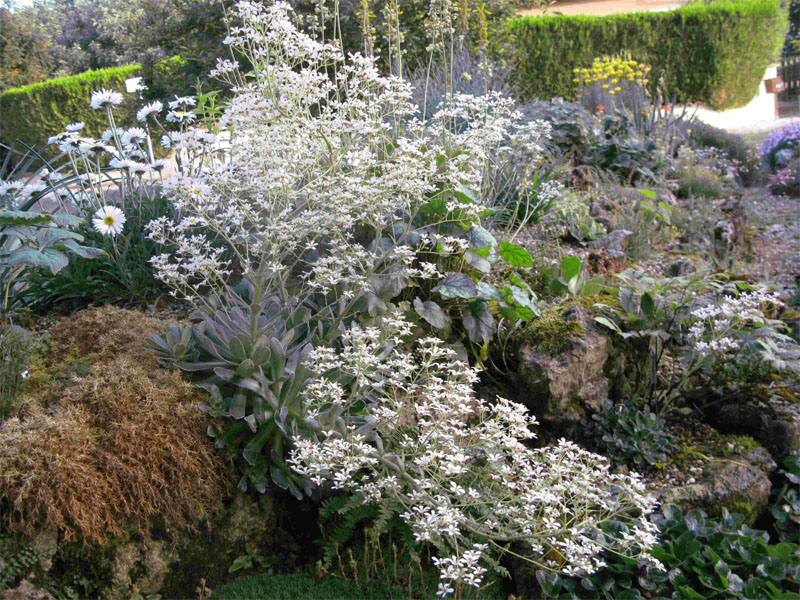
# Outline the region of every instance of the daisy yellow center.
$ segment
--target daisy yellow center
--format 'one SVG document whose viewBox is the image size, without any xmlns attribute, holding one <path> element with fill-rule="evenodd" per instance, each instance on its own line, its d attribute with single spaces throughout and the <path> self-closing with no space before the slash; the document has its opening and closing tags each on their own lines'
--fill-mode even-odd
<svg viewBox="0 0 800 600">
<path fill-rule="evenodd" d="M 107 215 L 103 220 L 103 221 L 106 225 L 110 226 L 114 224 L 114 217 L 110 215 Z"/>
</svg>

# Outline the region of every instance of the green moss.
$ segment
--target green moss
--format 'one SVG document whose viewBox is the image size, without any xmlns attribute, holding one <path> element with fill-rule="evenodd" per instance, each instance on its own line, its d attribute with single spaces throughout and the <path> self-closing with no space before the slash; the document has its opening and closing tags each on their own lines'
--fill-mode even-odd
<svg viewBox="0 0 800 600">
<path fill-rule="evenodd" d="M 728 503 L 726 507 L 730 513 L 737 513 L 743 515 L 745 518 L 745 524 L 752 525 L 755 519 L 755 508 L 750 502 L 742 500 L 735 500 Z"/>
<path fill-rule="evenodd" d="M 581 336 L 584 332 L 583 326 L 577 322 L 564 320 L 564 309 L 560 305 L 543 311 L 540 317 L 527 325 L 521 333 L 520 340 L 538 348 L 549 354 L 556 354 L 565 350 L 569 347 L 571 340 Z"/>
</svg>

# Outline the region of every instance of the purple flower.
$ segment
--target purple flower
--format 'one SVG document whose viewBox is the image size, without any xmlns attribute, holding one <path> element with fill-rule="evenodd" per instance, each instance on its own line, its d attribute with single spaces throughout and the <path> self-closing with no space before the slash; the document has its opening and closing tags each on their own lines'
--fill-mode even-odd
<svg viewBox="0 0 800 600">
<path fill-rule="evenodd" d="M 760 148 L 760 156 L 763 161 L 771 164 L 772 157 L 779 148 L 792 147 L 797 140 L 800 140 L 800 121 L 795 121 L 779 129 L 772 132 L 762 144 Z"/>
</svg>

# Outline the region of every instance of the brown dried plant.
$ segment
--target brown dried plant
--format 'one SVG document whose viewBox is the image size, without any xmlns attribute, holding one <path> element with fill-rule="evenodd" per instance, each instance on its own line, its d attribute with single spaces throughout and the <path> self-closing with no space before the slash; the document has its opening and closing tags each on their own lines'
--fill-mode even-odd
<svg viewBox="0 0 800 600">
<path fill-rule="evenodd" d="M 43 362 L 51 369 L 65 368 L 58 363 L 63 357 L 77 355 L 91 366 L 88 374 L 59 384 L 56 390 L 36 390 L 51 399 L 45 408 L 28 397 L 24 414 L 0 423 L 0 496 L 11 509 L 6 516 L 10 528 L 30 536 L 42 529 L 58 528 L 65 540 L 82 539 L 86 544 L 101 543 L 129 528 L 145 530 L 152 517 L 158 517 L 167 528 L 186 527 L 220 504 L 229 483 L 224 465 L 204 432 L 208 421 L 196 407 L 200 399 L 194 387 L 183 381 L 178 373 L 161 370 L 142 344 L 149 334 L 163 329 L 165 323 L 138 313 L 115 308 L 88 309 L 51 328 L 51 351 Z"/>
</svg>

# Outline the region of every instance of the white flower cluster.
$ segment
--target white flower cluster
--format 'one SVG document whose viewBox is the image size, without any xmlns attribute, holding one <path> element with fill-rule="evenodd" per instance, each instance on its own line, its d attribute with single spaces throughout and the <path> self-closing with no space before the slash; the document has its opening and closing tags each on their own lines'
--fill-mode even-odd
<svg viewBox="0 0 800 600">
<path fill-rule="evenodd" d="M 302 289 L 292 292 L 299 297 L 322 294 L 337 301 L 355 301 L 374 274 L 392 272 L 399 276 L 431 276 L 436 270 L 417 265 L 404 237 L 421 208 L 441 190 L 476 189 L 479 193 L 489 151 L 523 134 L 539 135 L 528 127 L 515 125 L 520 115 L 513 110 L 511 101 L 496 94 L 483 97 L 459 96 L 443 108 L 432 123 L 424 124 L 415 119 L 409 84 L 396 77 L 381 75 L 373 59 L 356 54 L 345 57 L 337 46 L 316 41 L 296 28 L 289 5 L 281 1 L 267 6 L 247 0 L 236 4 L 233 15 L 242 21 L 224 40 L 236 51 L 246 54 L 255 76 L 245 78 L 231 61 L 221 61 L 215 74 L 233 87 L 235 94 L 221 116 L 220 126 L 230 131 L 225 162 L 172 179 L 164 185 L 182 215 L 194 217 L 207 235 L 230 249 L 236 265 L 246 273 L 272 278 L 278 288 L 290 277 L 302 281 Z M 183 251 L 177 259 L 155 258 L 162 279 L 190 298 L 199 298 L 203 286 L 217 286 L 231 266 L 220 263 L 217 275 L 211 277 L 218 245 L 206 244 L 206 257 Z M 199 233 L 184 221 L 161 221 L 150 226 L 154 240 L 180 248 L 197 247 L 188 240 Z M 479 220 L 486 207 L 448 193 L 443 199 L 446 210 L 462 219 Z M 167 136 L 165 145 L 203 143 L 194 135 Z M 455 119 L 464 122 L 457 134 L 449 134 L 446 125 Z M 369 230 L 372 241 L 361 238 Z"/>
<path fill-rule="evenodd" d="M 432 544 L 438 551 L 437 564 L 441 576 L 440 595 L 448 595 L 460 584 L 479 586 L 487 569 L 510 542 L 516 542 L 526 549 L 526 557 L 540 567 L 585 576 L 604 566 L 598 556 L 603 548 L 597 536 L 602 521 L 621 519 L 631 524 L 620 551 L 642 550 L 642 560 L 659 566 L 646 552 L 656 541 L 654 527 L 646 517 L 654 506 L 638 476 L 612 474 L 606 460 L 562 439 L 555 447 L 532 449 L 525 442 L 533 437 L 529 427 L 536 422 L 523 406 L 500 398 L 492 405 L 476 397 L 471 387 L 477 375 L 437 338 L 423 339 L 413 354 L 399 342 L 409 331 L 409 325 L 394 315 L 373 328 L 352 327 L 342 335 L 343 351 L 320 348 L 311 353 L 308 365 L 317 376 L 305 390 L 310 422 L 317 431 L 315 438 L 297 438 L 288 463 L 313 482 L 360 495 L 366 503 L 389 500 L 405 507 L 401 517 L 410 525 L 418 541 Z M 347 386 L 324 375 L 333 371 L 351 376 L 353 383 Z M 350 417 L 356 404 L 367 403 L 359 418 Z"/>
<path fill-rule="evenodd" d="M 747 331 L 764 326 L 766 321 L 762 308 L 766 305 L 780 306 L 784 304 L 776 294 L 765 289 L 761 289 L 750 292 L 741 293 L 737 296 L 727 297 L 716 303 L 710 303 L 691 312 L 691 316 L 696 320 L 690 328 L 688 333 L 694 352 L 701 356 L 722 356 L 740 349 L 743 341 L 742 334 Z"/>
</svg>

